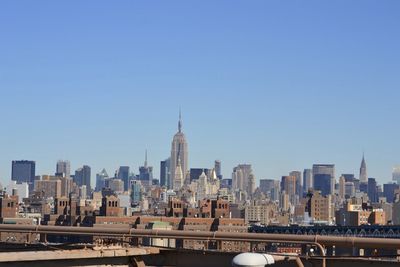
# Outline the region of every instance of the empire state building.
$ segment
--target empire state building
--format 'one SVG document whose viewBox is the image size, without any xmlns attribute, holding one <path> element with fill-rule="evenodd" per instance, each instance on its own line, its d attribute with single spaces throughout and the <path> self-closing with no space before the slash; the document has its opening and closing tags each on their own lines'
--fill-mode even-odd
<svg viewBox="0 0 400 267">
<path fill-rule="evenodd" d="M 168 188 L 178 190 L 182 187 L 185 179 L 188 168 L 188 151 L 186 139 L 184 134 L 182 131 L 182 126 L 181 111 L 179 114 L 178 131 L 173 138 L 171 151 L 170 166 L 170 174 L 169 179 Z"/>
</svg>

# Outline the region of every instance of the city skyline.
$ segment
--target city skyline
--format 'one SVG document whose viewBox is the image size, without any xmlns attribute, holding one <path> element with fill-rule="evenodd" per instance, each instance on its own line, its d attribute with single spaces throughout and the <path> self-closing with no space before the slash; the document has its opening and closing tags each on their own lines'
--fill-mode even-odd
<svg viewBox="0 0 400 267">
<path fill-rule="evenodd" d="M 400 163 L 398 135 L 398 107 L 400 76 L 400 37 L 395 34 L 400 26 L 398 14 L 400 4 L 396 2 L 377 3 L 373 1 L 352 2 L 285 4 L 276 2 L 256 1 L 251 3 L 207 2 L 197 5 L 176 1 L 158 4 L 121 2 L 113 4 L 102 1 L 79 3 L 79 7 L 65 3 L 41 5 L 33 3 L 18 4 L 7 0 L 0 5 L 0 31 L 5 42 L 0 42 L 0 120 L 2 132 L 0 140 L 0 177 L 3 184 L 10 179 L 12 160 L 35 160 L 38 174 L 53 174 L 58 160 L 70 160 L 72 172 L 84 165 L 90 165 L 93 175 L 105 168 L 110 175 L 121 166 L 130 166 L 136 173 L 143 160 L 143 150 L 149 150 L 149 165 L 153 166 L 155 177 L 159 177 L 159 163 L 171 154 L 171 139 L 175 133 L 178 108 L 182 107 L 186 135 L 190 150 L 189 167 L 212 167 L 216 159 L 221 160 L 223 177 L 230 177 L 234 166 L 245 163 L 251 163 L 256 180 L 267 178 L 279 179 L 293 170 L 303 171 L 315 164 L 335 164 L 337 177 L 342 173 L 353 173 L 358 176 L 363 151 L 368 165 L 368 176 L 376 178 L 380 184 L 391 181 L 392 168 Z"/>
<path fill-rule="evenodd" d="M 361 169 L 366 168 L 365 152 L 363 152 L 362 155 L 360 173 L 354 172 L 338 172 L 331 178 L 335 178 L 337 183 L 339 181 L 339 177 L 343 174 L 347 174 L 349 173 L 354 174 L 356 178 L 360 179 L 362 175 L 361 173 Z M 42 173 L 36 171 L 36 176 L 48 175 L 52 175 L 60 172 L 59 171 L 60 163 L 68 163 L 68 169 L 70 169 L 70 161 L 65 159 L 57 159 L 54 169 L 54 172 L 50 171 Z M 302 172 L 309 167 L 307 166 L 301 169 L 292 169 L 286 173 L 282 173 L 280 176 L 274 177 L 268 177 L 262 176 L 256 178 L 256 186 L 258 186 L 260 179 L 269 179 L 280 180 L 284 176 L 291 175 L 291 172 Z M 160 179 L 159 174 L 159 166 L 162 160 L 157 161 L 157 164 L 153 164 L 148 162 L 148 148 L 145 151 L 145 164 L 147 167 L 147 164 L 158 171 L 154 177 L 159 180 Z M 94 186 L 96 183 L 96 175 L 104 171 L 105 167 L 101 167 L 99 171 L 94 170 L 91 176 L 91 182 Z M 183 134 L 182 127 L 182 118 L 181 111 L 179 111 L 178 129 L 178 133 L 174 135 L 174 140 L 176 135 Z M 231 169 L 222 171 L 224 178 L 232 178 L 232 174 L 236 166 L 233 166 Z M 127 168 L 130 168 L 130 172 L 136 174 L 140 174 L 139 168 L 143 168 L 142 164 L 138 163 L 137 168 L 131 168 L 131 165 L 127 164 Z M 378 177 L 368 176 L 376 179 L 381 184 L 393 182 L 391 175 L 388 180 L 383 180 Z M 114 169 L 110 169 L 109 172 L 114 171 L 119 178 L 119 169 L 125 165 L 120 165 Z M 196 166 L 188 165 L 187 168 L 197 168 L 199 167 L 205 169 L 213 165 L 200 166 Z M 1 179 L 0 182 L 6 185 L 9 179 Z M 249 164 L 254 165 L 250 162 L 246 162 L 242 163 L 237 164 Z M 328 163 L 333 164 L 334 168 L 338 168 L 335 163 Z M 30 159 L 36 163 L 36 169 L 37 167 L 37 163 L 34 159 Z M 322 165 L 327 163 L 317 163 L 317 165 Z M 82 168 L 81 167 L 74 169 L 78 171 Z M 173 180 L 172 175 L 170 178 L 172 183 Z M 172 150 L 172 154 L 174 154 L 174 150 Z M 220 159 L 216 159 L 217 161 L 221 161 Z M 69 172 L 75 170 L 71 169 Z M 174 142 L 173 140 L 173 148 L 174 146 Z M 186 142 L 184 146 L 187 146 Z M 14 160 L 10 163 L 12 163 L 16 160 Z M 315 166 L 315 163 L 311 164 Z M 393 170 L 397 166 L 394 166 Z M 27 160 L 25 159 L 19 159 L 22 160 Z M 186 138 L 183 136 L 184 140 Z"/>
</svg>

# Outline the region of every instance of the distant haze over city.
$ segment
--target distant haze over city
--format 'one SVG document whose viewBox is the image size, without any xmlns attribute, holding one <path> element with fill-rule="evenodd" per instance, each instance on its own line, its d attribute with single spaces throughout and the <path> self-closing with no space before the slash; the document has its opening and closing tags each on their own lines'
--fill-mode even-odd
<svg viewBox="0 0 400 267">
<path fill-rule="evenodd" d="M 336 180 L 343 173 L 353 173 L 358 177 L 363 152 L 368 168 L 368 175 L 381 183 L 391 182 L 392 168 L 400 163 L 399 121 L 400 77 L 400 37 L 397 33 L 400 26 L 398 8 L 381 5 L 377 8 L 374 1 L 322 3 L 300 3 L 291 6 L 269 1 L 214 3 L 159 2 L 156 9 L 150 2 L 136 3 L 123 2 L 117 3 L 98 2 L 93 13 L 93 3 L 80 3 L 79 8 L 65 3 L 49 3 L 40 6 L 33 2 L 19 4 L 9 1 L 0 7 L 0 25 L 11 25 L 12 29 L 1 26 L 0 59 L 0 179 L 4 186 L 11 179 L 11 160 L 36 160 L 36 175 L 55 174 L 57 160 L 70 160 L 72 172 L 84 165 L 91 166 L 93 182 L 96 173 L 105 168 L 110 176 L 121 166 L 129 166 L 137 174 L 144 162 L 145 150 L 148 149 L 148 164 L 154 167 L 154 178 L 160 178 L 160 162 L 171 156 L 171 141 L 178 128 L 179 107 L 182 111 L 183 130 L 188 144 L 188 168 L 212 168 L 216 159 L 221 160 L 223 177 L 230 178 L 234 167 L 242 163 L 251 164 L 256 179 L 278 179 L 294 170 L 302 171 L 317 163 L 336 164 Z"/>
</svg>

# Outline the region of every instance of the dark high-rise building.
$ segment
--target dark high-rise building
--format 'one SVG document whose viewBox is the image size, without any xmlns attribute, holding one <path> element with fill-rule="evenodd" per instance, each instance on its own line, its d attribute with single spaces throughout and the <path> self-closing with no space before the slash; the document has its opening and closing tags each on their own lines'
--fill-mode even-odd
<svg viewBox="0 0 400 267">
<path fill-rule="evenodd" d="M 105 180 L 109 178 L 108 174 L 104 168 L 101 172 L 96 174 L 96 182 L 95 191 L 100 193 L 105 186 Z"/>
<path fill-rule="evenodd" d="M 273 179 L 260 179 L 259 182 L 259 187 L 262 193 L 266 194 L 266 195 L 271 192 L 271 191 L 275 186 L 276 181 Z"/>
<path fill-rule="evenodd" d="M 356 191 L 360 191 L 360 180 L 358 179 L 354 179 L 353 181 L 354 187 Z"/>
<path fill-rule="evenodd" d="M 353 181 L 357 178 L 353 175 L 355 174 L 349 173 L 345 173 L 341 175 L 344 177 L 344 181 L 347 182 L 355 182 Z"/>
<path fill-rule="evenodd" d="M 387 202 L 392 203 L 394 202 L 395 196 L 395 191 L 399 189 L 400 187 L 398 184 L 394 183 L 383 184 L 383 195 L 386 199 Z"/>
<path fill-rule="evenodd" d="M 117 178 L 123 181 L 124 185 L 124 191 L 128 191 L 130 187 L 130 178 L 129 180 L 130 172 L 130 167 L 128 166 L 120 166 L 117 172 Z"/>
<path fill-rule="evenodd" d="M 89 166 L 85 165 L 83 167 L 76 170 L 75 173 L 73 180 L 78 186 L 86 186 L 87 193 L 87 197 L 89 197 L 91 192 L 91 169 Z"/>
<path fill-rule="evenodd" d="M 355 175 L 353 174 L 342 174 L 343 178 L 344 176 L 345 182 L 354 182 L 355 178 Z"/>
<path fill-rule="evenodd" d="M 368 183 L 359 183 L 359 188 L 360 192 L 364 192 L 364 193 L 368 194 Z"/>
<path fill-rule="evenodd" d="M 140 181 L 134 180 L 133 180 L 131 184 L 131 201 L 132 205 L 137 206 L 141 200 L 142 196 L 142 186 Z"/>
<path fill-rule="evenodd" d="M 368 178 L 368 197 L 371 203 L 375 203 L 378 202 L 378 192 L 377 183 L 375 178 Z"/>
<path fill-rule="evenodd" d="M 152 185 L 153 175 L 153 167 L 149 166 L 148 167 L 147 156 L 147 150 L 145 154 L 145 159 L 144 166 L 139 167 L 139 179 L 141 182 L 143 186 L 150 186 Z"/>
<path fill-rule="evenodd" d="M 35 173 L 35 161 L 19 160 L 21 161 L 12 161 L 12 172 L 11 176 L 12 180 L 18 182 L 16 183 L 21 183 L 26 182 L 29 186 L 29 191 L 33 191 L 34 187 Z"/>
<path fill-rule="evenodd" d="M 314 189 L 316 190 L 320 190 L 323 196 L 324 195 L 325 196 L 329 194 L 333 194 L 334 192 L 334 187 L 336 182 L 335 177 L 335 165 L 333 164 L 315 164 L 314 163 L 312 172 L 313 174 L 313 181 Z M 329 175 L 330 178 L 330 182 L 327 181 Z M 325 186 L 329 185 L 330 187 L 328 188 Z M 323 179 L 321 181 L 317 180 L 319 179 Z"/>
<path fill-rule="evenodd" d="M 165 160 L 160 162 L 160 186 L 167 186 L 168 176 L 168 167 L 169 165 L 168 160 Z"/>
<path fill-rule="evenodd" d="M 222 174 L 221 161 L 219 160 L 215 160 L 215 164 L 214 167 L 216 174 L 219 180 L 220 178 L 220 181 L 223 177 Z"/>
<path fill-rule="evenodd" d="M 190 171 L 190 181 L 197 180 L 198 180 L 201 175 L 203 172 L 203 170 L 205 174 L 208 178 L 210 173 L 211 173 L 209 169 L 203 168 L 191 168 Z"/>
<path fill-rule="evenodd" d="M 331 194 L 331 181 L 332 183 L 331 175 L 329 174 L 314 174 L 314 190 L 321 191 L 321 195 L 324 196 Z"/>
<path fill-rule="evenodd" d="M 231 189 L 232 187 L 232 179 L 228 178 L 225 178 L 221 180 L 220 187 L 222 188 L 226 188 Z"/>
</svg>

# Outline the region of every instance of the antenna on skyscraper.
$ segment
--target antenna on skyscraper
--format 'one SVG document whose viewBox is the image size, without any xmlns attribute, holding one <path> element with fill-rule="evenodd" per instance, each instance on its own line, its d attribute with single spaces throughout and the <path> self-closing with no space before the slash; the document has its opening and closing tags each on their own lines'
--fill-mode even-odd
<svg viewBox="0 0 400 267">
<path fill-rule="evenodd" d="M 145 158 L 144 167 L 147 167 L 148 162 L 147 157 L 147 148 L 145 151 Z"/>
<path fill-rule="evenodd" d="M 182 132 L 182 123 L 181 110 L 181 106 L 179 109 L 179 117 L 178 128 L 179 132 Z"/>
</svg>

